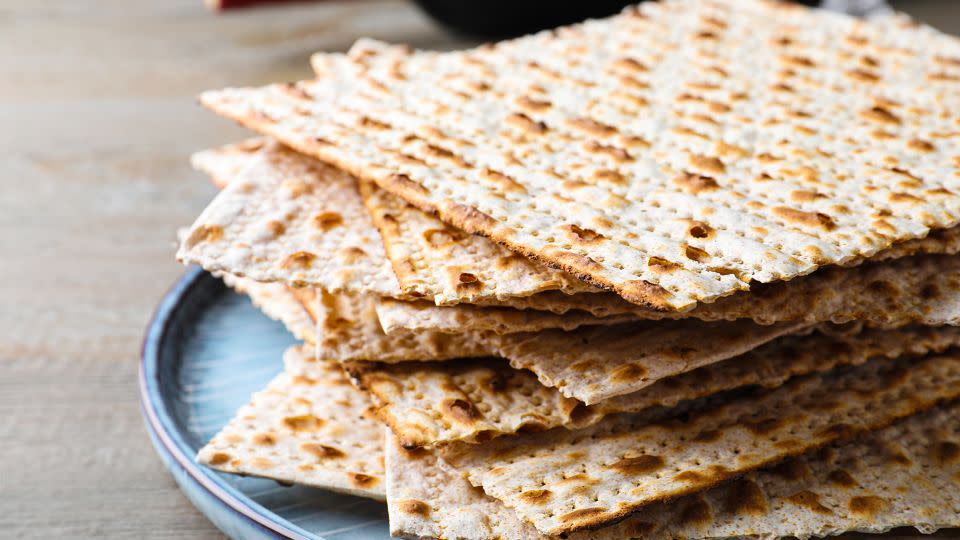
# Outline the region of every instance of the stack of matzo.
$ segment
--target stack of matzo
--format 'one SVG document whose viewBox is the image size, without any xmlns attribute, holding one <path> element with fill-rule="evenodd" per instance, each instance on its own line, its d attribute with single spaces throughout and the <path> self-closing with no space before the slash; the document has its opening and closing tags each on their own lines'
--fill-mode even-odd
<svg viewBox="0 0 960 540">
<path fill-rule="evenodd" d="M 315 54 L 315 80 L 205 93 L 202 104 L 265 137 L 195 154 L 194 163 L 224 189 L 185 235 L 178 257 L 217 273 L 306 343 L 287 352 L 284 371 L 199 453 L 200 462 L 221 469 L 386 499 L 394 535 L 430 538 L 798 537 L 913 526 L 924 532 L 960 525 L 960 170 L 960 41 L 898 16 L 869 22 L 764 0 L 665 0 L 643 4 L 616 16 L 466 51 L 434 54 L 362 40 L 347 54 Z"/>
</svg>

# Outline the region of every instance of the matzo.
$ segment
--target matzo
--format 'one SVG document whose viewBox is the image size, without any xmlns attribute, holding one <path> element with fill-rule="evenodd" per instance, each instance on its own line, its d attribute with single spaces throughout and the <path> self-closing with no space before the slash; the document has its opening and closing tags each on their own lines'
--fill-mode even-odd
<svg viewBox="0 0 960 540">
<path fill-rule="evenodd" d="M 294 152 L 267 138 L 256 138 L 218 148 L 195 153 L 190 160 L 194 167 L 208 174 L 218 187 L 223 188 L 235 181 L 263 182 L 256 193 L 247 193 L 250 197 L 242 200 L 254 202 L 259 198 L 282 201 L 286 199 L 281 181 L 300 178 L 309 189 L 307 194 L 291 194 L 290 198 L 307 196 L 302 205 L 309 210 L 314 201 L 329 197 L 347 211 L 341 212 L 327 214 L 327 230 L 366 241 L 375 237 L 394 249 L 391 258 L 398 277 L 405 278 L 415 263 L 421 271 L 434 271 L 433 267 L 415 256 L 401 264 L 396 248 L 379 235 L 377 228 L 391 232 L 386 226 L 391 220 L 382 199 L 396 197 L 383 193 L 379 198 L 371 193 L 378 188 L 368 184 L 366 201 L 356 198 L 356 180 L 314 159 Z M 358 273 L 343 287 L 354 292 L 364 292 L 365 288 L 355 286 L 355 282 L 382 281 L 372 292 L 390 296 L 429 297 L 439 303 L 476 302 L 495 302 L 515 296 L 525 296 L 540 291 L 562 289 L 570 293 L 597 290 L 569 275 L 535 264 L 482 238 L 453 230 L 421 212 L 410 209 L 398 218 L 405 220 L 401 227 L 417 227 L 416 233 L 424 236 L 421 243 L 439 242 L 440 233 L 461 239 L 462 248 L 457 250 L 455 256 L 463 264 L 470 264 L 474 274 L 464 270 L 456 274 L 448 289 L 435 282 L 426 287 L 414 285 L 409 279 L 402 279 L 394 289 L 383 271 L 384 251 L 376 250 L 368 254 L 367 275 L 347 263 L 344 268 L 335 268 L 336 260 L 330 262 L 329 273 Z M 316 236 L 300 230 L 305 224 L 295 220 L 292 230 L 260 238 L 261 242 L 286 242 L 291 252 L 314 253 Z M 270 223 L 272 204 L 254 205 L 246 209 L 246 220 Z M 284 279 L 332 289 L 329 278 L 308 274 Z M 229 214 L 239 201 L 217 201 L 211 205 L 210 214 Z M 341 220 L 357 218 L 361 202 L 365 202 L 376 222 L 364 217 L 346 224 Z M 243 233 L 242 224 L 235 230 L 224 231 L 228 241 Z M 488 269 L 480 269 L 496 253 L 503 259 Z M 235 272 L 250 272 L 239 266 L 228 270 Z M 225 258 L 229 254 L 220 254 L 210 247 L 212 253 Z M 483 279 L 484 287 L 476 279 L 478 275 Z M 473 262 L 467 261 L 466 256 L 471 253 Z M 276 279 L 275 273 L 268 273 L 269 278 Z M 236 242 L 246 243 L 241 236 Z"/>
<path fill-rule="evenodd" d="M 562 394 L 590 404 L 640 390 L 659 380 L 742 354 L 781 336 L 801 331 L 808 327 L 805 323 L 783 323 L 762 327 L 750 321 L 711 322 L 685 320 L 625 324 L 606 327 L 584 327 L 571 332 L 548 330 L 534 333 L 510 334 L 498 337 L 497 355 L 508 358 L 514 368 L 532 370 L 544 385 L 558 388 Z"/>
<path fill-rule="evenodd" d="M 489 495 L 498 498 L 545 534 L 558 534 L 612 523 L 652 503 L 701 490 L 743 473 L 865 431 L 880 429 L 900 418 L 932 407 L 938 402 L 960 396 L 960 356 L 950 355 L 921 359 L 873 362 L 837 373 L 817 374 L 793 380 L 781 387 L 694 413 L 687 419 L 637 425 L 630 415 L 612 417 L 582 431 L 556 429 L 540 434 L 491 441 L 483 445 L 456 445 L 443 457 Z"/>
<path fill-rule="evenodd" d="M 826 268 L 802 279 L 758 286 L 748 295 L 734 295 L 683 313 L 659 312 L 634 306 L 615 296 L 606 294 L 582 295 L 564 295 L 560 293 L 543 293 L 525 298 L 526 308 L 564 313 L 572 309 L 588 311 L 600 317 L 633 312 L 642 319 L 693 318 L 704 320 L 728 320 L 748 318 L 764 325 L 782 321 L 831 322 L 842 323 L 858 320 L 877 326 L 899 326 L 907 324 L 956 325 L 960 322 L 960 255 L 917 255 L 892 261 L 852 268 Z"/>
<path fill-rule="evenodd" d="M 284 356 L 285 370 L 262 391 L 254 395 L 250 403 L 240 409 L 234 419 L 198 452 L 197 462 L 222 471 L 259 476 L 379 499 L 385 498 L 382 426 L 365 414 L 370 402 L 347 381 L 338 364 L 313 361 L 311 347 L 299 346 L 288 349 Z"/>
<path fill-rule="evenodd" d="M 198 264 L 208 270 L 228 273 L 261 281 L 281 281 L 294 285 L 319 286 L 333 291 L 344 290 L 390 296 L 402 296 L 378 233 L 362 203 L 354 179 L 345 173 L 314 160 L 303 160 L 293 152 L 271 142 L 259 147 L 248 143 L 202 153 L 195 158 L 195 164 L 215 174 L 237 173 L 199 217 L 182 243 L 177 255 L 181 261 Z"/>
<path fill-rule="evenodd" d="M 315 303 L 306 298 L 298 298 L 298 292 L 291 289 L 280 283 L 257 282 L 246 278 L 240 278 L 227 274 L 220 276 L 226 284 L 239 292 L 249 296 L 253 304 L 269 317 L 284 324 L 288 331 L 297 338 L 311 344 L 316 344 L 316 322 L 310 311 L 310 305 Z"/>
<path fill-rule="evenodd" d="M 486 540 L 492 538 L 508 540 L 535 540 L 543 538 L 534 527 L 521 521 L 514 512 L 472 486 L 455 472 L 449 470 L 435 454 L 419 449 L 407 450 L 400 446 L 395 436 L 387 429 L 385 442 L 386 457 L 387 504 L 391 536 L 405 538 L 428 538 L 442 540 Z"/>
<path fill-rule="evenodd" d="M 960 58 L 960 43 L 926 28 L 906 24 L 874 23 L 756 0 L 730 3 L 677 0 L 643 4 L 621 15 L 463 52 L 411 54 L 367 61 L 364 55 L 331 58 L 326 77 L 295 84 L 205 93 L 201 101 L 222 114 L 365 178 L 467 231 L 487 235 L 517 251 L 562 268 L 635 302 L 665 309 L 682 309 L 748 288 L 751 283 L 791 279 L 824 265 L 872 255 L 900 240 L 922 237 L 931 229 L 955 226 L 960 205 L 958 166 L 955 162 L 957 68 L 949 59 Z"/>
<path fill-rule="evenodd" d="M 724 538 L 733 536 L 796 537 L 828 536 L 848 531 L 881 533 L 896 527 L 909 526 L 928 534 L 940 528 L 960 526 L 960 407 L 954 402 L 933 411 L 906 419 L 880 432 L 869 434 L 858 440 L 786 462 L 772 469 L 751 474 L 740 480 L 685 501 L 686 505 L 664 505 L 643 514 L 663 524 L 652 535 L 663 538 L 677 537 Z M 632 522 L 634 535 L 644 528 L 640 520 Z"/>
<path fill-rule="evenodd" d="M 449 226 L 369 182 L 360 182 L 360 193 L 382 237 L 386 250 L 402 288 L 405 292 L 433 298 L 437 305 L 464 303 L 475 303 L 481 299 L 499 299 L 526 296 L 548 290 L 560 290 L 566 293 L 595 292 L 599 290 L 569 274 L 546 267 L 508 250 L 487 239 Z"/>
<path fill-rule="evenodd" d="M 461 333 L 465 331 L 487 331 L 499 334 L 534 332 L 547 329 L 572 330 L 582 326 L 615 324 L 637 320 L 636 315 L 629 313 L 600 318 L 583 311 L 569 311 L 560 315 L 548 311 L 516 309 L 509 307 L 476 306 L 465 304 L 453 306 L 437 306 L 431 303 L 406 301 L 387 298 L 377 298 L 376 311 L 382 327 L 389 334 L 414 331 L 436 331 L 448 333 Z"/>
<path fill-rule="evenodd" d="M 337 294 L 318 289 L 317 358 L 339 361 L 374 360 L 384 362 L 435 360 L 489 356 L 495 352 L 486 334 L 466 332 L 457 334 L 427 331 L 385 334 L 377 317 L 374 297 L 341 293 Z"/>
<path fill-rule="evenodd" d="M 927 324 L 954 324 L 959 320 L 957 292 L 960 281 L 960 258 L 914 257 L 900 261 L 850 270 L 829 268 L 803 279 L 756 288 L 756 294 L 727 298 L 683 314 L 663 312 L 641 308 L 610 294 L 567 294 L 557 291 L 543 292 L 529 296 L 503 299 L 499 304 L 563 314 L 574 308 L 603 317 L 632 314 L 647 319 L 689 316 L 708 320 L 750 318 L 766 324 L 781 320 L 832 321 L 840 322 L 864 317 L 874 324 L 895 325 L 916 322 Z M 254 163 L 267 168 L 267 177 L 284 177 L 287 163 L 295 163 L 295 169 L 309 170 L 314 161 L 261 138 L 194 155 L 194 164 L 227 185 Z M 352 276 L 346 286 L 391 279 L 385 271 L 390 265 L 372 248 L 370 260 L 356 261 L 327 256 L 330 274 Z M 501 308 L 488 311 L 472 306 L 435 307 L 431 312 L 434 322 L 456 320 L 479 326 L 512 322 L 517 318 Z M 902 243 L 882 253 L 878 257 L 893 257 L 916 252 L 953 252 L 960 246 L 960 235 L 957 228 L 934 232 L 926 238 Z M 371 220 L 360 220 L 343 229 L 346 234 L 380 239 Z M 314 248 L 309 236 L 287 238 L 296 242 L 287 246 L 290 252 L 311 252 Z M 538 327 L 547 328 L 550 324 L 569 325 L 564 319 L 545 317 L 539 318 Z M 268 221 L 270 215 L 253 215 L 253 220 Z M 276 245 L 266 245 L 266 251 L 280 250 Z M 356 204 L 350 213 L 363 211 Z M 271 197 L 282 198 L 282 194 L 274 193 Z M 393 295 L 401 295 L 399 290 L 392 290 Z M 536 318 L 532 313 L 524 318 Z"/>
<path fill-rule="evenodd" d="M 830 370 L 843 365 L 859 365 L 872 358 L 886 358 L 942 352 L 950 347 L 960 345 L 960 327 L 912 327 L 894 330 L 869 329 L 852 335 L 815 333 L 810 335 L 784 337 L 740 356 L 659 381 L 642 390 L 586 406 L 576 400 L 563 397 L 555 388 L 543 387 L 529 371 L 511 369 L 504 361 L 406 363 L 398 365 L 375 363 L 351 363 L 346 366 L 353 380 L 372 395 L 377 414 L 393 431 L 404 447 L 425 447 L 458 441 L 481 442 L 500 435 L 554 428 L 580 429 L 590 426 L 609 414 L 641 411 L 654 407 L 672 407 L 683 401 L 702 397 L 749 385 L 771 388 L 782 384 L 791 377 Z"/>
<path fill-rule="evenodd" d="M 943 527 L 960 527 L 960 405 L 953 403 L 903 420 L 883 430 L 749 474 L 741 480 L 673 501 L 652 505 L 623 522 L 605 528 L 569 535 L 570 540 L 596 540 L 753 537 L 766 538 L 828 536 L 850 531 L 878 533 L 907 525 L 927 534 Z M 493 537 L 514 540 L 545 538 L 508 508 L 477 490 L 430 452 L 403 450 L 390 435 L 386 443 L 387 489 L 391 535 L 426 537 L 442 540 L 482 540 Z"/>
<path fill-rule="evenodd" d="M 589 403 L 639 390 L 658 380 L 741 354 L 783 335 L 799 331 L 807 327 L 803 322 L 761 326 L 748 321 L 719 322 L 687 321 L 671 321 L 627 324 L 604 327 L 583 327 L 569 332 L 553 331 L 518 333 L 502 335 L 486 332 L 464 332 L 457 334 L 427 331 L 386 334 L 380 326 L 373 298 L 329 293 L 318 289 L 319 304 L 317 357 L 343 362 L 369 360 L 389 363 L 494 356 L 508 358 L 514 368 L 532 370 L 544 385 L 557 387 L 563 395 Z"/>
</svg>

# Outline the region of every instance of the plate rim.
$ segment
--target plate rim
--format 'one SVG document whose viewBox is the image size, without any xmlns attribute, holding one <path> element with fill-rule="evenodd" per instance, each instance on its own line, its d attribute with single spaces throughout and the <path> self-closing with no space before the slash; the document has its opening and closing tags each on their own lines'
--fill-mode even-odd
<svg viewBox="0 0 960 540">
<path fill-rule="evenodd" d="M 142 342 L 138 378 L 141 410 L 147 429 L 156 435 L 154 446 L 158 452 L 166 453 L 213 500 L 246 522 L 277 538 L 289 538 L 299 540 L 323 540 L 323 538 L 309 533 L 300 527 L 272 512 L 233 487 L 213 472 L 196 464 L 193 457 L 193 452 L 177 429 L 167 407 L 166 400 L 160 390 L 159 372 L 160 352 L 165 346 L 174 317 L 183 306 L 183 299 L 208 279 L 217 279 L 195 265 L 180 276 L 162 297 L 149 322 Z"/>
</svg>

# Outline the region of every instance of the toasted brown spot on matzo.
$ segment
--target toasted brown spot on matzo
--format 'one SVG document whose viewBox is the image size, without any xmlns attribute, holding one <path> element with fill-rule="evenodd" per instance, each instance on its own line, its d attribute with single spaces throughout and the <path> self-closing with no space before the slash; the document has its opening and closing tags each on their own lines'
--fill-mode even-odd
<svg viewBox="0 0 960 540">
<path fill-rule="evenodd" d="M 347 473 L 348 481 L 355 487 L 359 489 L 371 489 L 379 483 L 379 478 L 370 475 L 359 473 Z"/>
<path fill-rule="evenodd" d="M 202 225 L 194 229 L 187 241 L 187 245 L 193 245 L 201 241 L 211 242 L 215 242 L 223 237 L 223 231 L 221 227 L 216 225 Z"/>
<path fill-rule="evenodd" d="M 582 228 L 574 224 L 572 224 L 565 227 L 571 239 L 579 244 L 590 244 L 598 242 L 604 239 L 603 235 L 591 229 L 586 228 Z"/>
<path fill-rule="evenodd" d="M 662 468 L 665 464 L 664 458 L 660 456 L 646 454 L 634 457 L 624 457 L 607 467 L 626 475 L 640 475 L 649 473 Z"/>
<path fill-rule="evenodd" d="M 276 438 L 273 434 L 267 433 L 259 433 L 253 436 L 251 440 L 254 444 L 268 446 L 272 445 L 276 443 Z"/>
<path fill-rule="evenodd" d="M 624 162 L 631 161 L 633 158 L 629 152 L 625 149 L 610 145 L 601 144 L 595 141 L 589 141 L 584 147 L 587 152 L 604 155 L 609 157 L 618 162 Z"/>
<path fill-rule="evenodd" d="M 920 139 L 912 139 L 907 142 L 907 147 L 910 149 L 922 152 L 932 152 L 936 150 L 935 145 L 931 142 Z"/>
<path fill-rule="evenodd" d="M 641 73 L 649 71 L 649 68 L 638 60 L 631 58 L 622 58 L 615 60 L 612 64 L 613 67 L 618 68 L 637 73 Z"/>
<path fill-rule="evenodd" d="M 533 120 L 527 115 L 520 113 L 514 113 L 507 116 L 505 120 L 507 124 L 530 134 L 545 134 L 548 128 L 546 124 L 542 122 Z"/>
<path fill-rule="evenodd" d="M 336 459 L 341 459 L 346 457 L 346 453 L 339 449 L 332 446 L 318 443 L 306 443 L 300 446 L 302 450 L 312 455 L 321 460 Z"/>
<path fill-rule="evenodd" d="M 299 251 L 289 255 L 281 262 L 281 266 L 285 268 L 290 268 L 294 267 L 303 268 L 309 268 L 317 256 L 311 252 L 303 251 Z"/>
<path fill-rule="evenodd" d="M 633 363 L 629 363 L 618 367 L 611 372 L 610 377 L 611 381 L 620 382 L 642 380 L 648 375 L 648 370 L 644 367 L 638 364 Z"/>
<path fill-rule="evenodd" d="M 388 130 L 392 128 L 390 124 L 371 118 L 367 116 L 361 116 L 357 123 L 359 127 L 364 128 L 383 131 L 384 130 Z"/>
<path fill-rule="evenodd" d="M 396 504 L 398 509 L 403 513 L 425 517 L 429 516 L 431 512 L 431 507 L 426 503 L 420 500 L 409 499 L 398 501 Z"/>
<path fill-rule="evenodd" d="M 899 125 L 901 122 L 900 118 L 885 108 L 880 106 L 875 106 L 871 108 L 863 110 L 860 115 L 867 119 L 876 122 L 890 124 L 895 124 Z"/>
<path fill-rule="evenodd" d="M 922 203 L 923 199 L 914 195 L 908 193 L 902 192 L 896 192 L 890 194 L 888 198 L 889 202 L 902 203 L 908 202 L 911 203 Z"/>
<path fill-rule="evenodd" d="M 679 270 L 683 267 L 679 264 L 663 258 L 654 256 L 648 259 L 648 267 L 653 271 L 657 273 L 667 273 Z"/>
<path fill-rule="evenodd" d="M 851 78 L 858 81 L 871 83 L 879 81 L 881 77 L 877 74 L 873 72 L 858 68 L 847 71 L 847 75 Z"/>
<path fill-rule="evenodd" d="M 701 221 L 691 221 L 688 228 L 688 234 L 693 237 L 700 239 L 709 238 L 713 236 L 716 231 L 706 223 Z"/>
<path fill-rule="evenodd" d="M 657 284 L 651 283 L 645 280 L 632 280 L 624 283 L 621 294 L 626 299 L 634 303 L 642 304 L 646 304 L 656 308 L 666 308 L 668 304 L 666 300 L 669 296 L 669 291 Z"/>
<path fill-rule="evenodd" d="M 850 473 L 842 469 L 835 469 L 828 474 L 828 481 L 833 485 L 844 488 L 851 488 L 857 485 L 856 481 Z"/>
<path fill-rule="evenodd" d="M 684 249 L 684 253 L 686 257 L 692 260 L 699 262 L 703 262 L 709 259 L 710 257 L 709 253 L 702 249 L 692 246 L 687 245 Z"/>
<path fill-rule="evenodd" d="M 536 112 L 542 112 L 547 110 L 551 107 L 551 103 L 549 101 L 536 99 L 524 96 L 522 96 L 516 99 L 516 104 L 526 110 Z"/>
<path fill-rule="evenodd" d="M 611 136 L 617 133 L 617 129 L 612 126 L 602 123 L 590 118 L 574 118 L 567 120 L 567 124 L 575 128 L 595 136 L 604 137 Z"/>
<path fill-rule="evenodd" d="M 675 475 L 673 479 L 678 482 L 684 482 L 699 483 L 704 481 L 708 478 L 705 475 L 697 471 L 691 470 L 685 470 Z"/>
<path fill-rule="evenodd" d="M 780 58 L 784 63 L 792 66 L 801 67 L 816 67 L 816 64 L 811 58 L 797 55 L 782 55 Z"/>
<path fill-rule="evenodd" d="M 767 500 L 761 488 L 754 482 L 748 479 L 734 480 L 729 487 L 725 501 L 725 511 L 731 513 L 759 515 L 767 512 L 768 508 Z"/>
<path fill-rule="evenodd" d="M 809 490 L 803 490 L 787 497 L 786 500 L 796 505 L 801 506 L 815 513 L 827 515 L 832 514 L 833 511 L 822 504 L 817 494 Z"/>
<path fill-rule="evenodd" d="M 472 206 L 457 203 L 447 204 L 447 211 L 458 223 L 462 227 L 470 232 L 474 232 L 476 230 L 491 229 L 497 226 L 498 222 L 493 218 L 483 212 Z"/>
<path fill-rule="evenodd" d="M 827 198 L 827 196 L 816 191 L 810 190 L 794 190 L 790 195 L 791 200 L 798 202 L 810 202 L 825 198 Z"/>
<path fill-rule="evenodd" d="M 582 523 L 588 523 L 601 516 L 607 513 L 607 509 L 600 507 L 593 507 L 589 508 L 583 508 L 564 514 L 558 518 L 560 522 L 569 524 Z"/>
<path fill-rule="evenodd" d="M 479 281 L 476 275 L 471 273 L 463 272 L 458 274 L 457 279 L 458 283 L 462 285 L 467 285 L 475 283 Z"/>
<path fill-rule="evenodd" d="M 876 496 L 869 495 L 867 496 L 856 496 L 851 498 L 848 504 L 848 508 L 852 513 L 869 517 L 877 515 L 885 509 L 889 503 L 883 498 Z"/>
<path fill-rule="evenodd" d="M 622 185 L 626 183 L 626 177 L 618 171 L 610 169 L 601 169 L 593 172 L 592 175 L 592 180 L 595 182 L 607 182 L 618 185 Z"/>
<path fill-rule="evenodd" d="M 836 228 L 836 224 L 832 218 L 826 214 L 818 212 L 809 212 L 787 207 L 779 206 L 772 209 L 773 213 L 787 222 L 790 223 L 821 229 L 825 231 L 831 231 Z"/>
<path fill-rule="evenodd" d="M 461 399 L 448 399 L 441 402 L 441 410 L 446 416 L 459 423 L 466 424 L 473 424 L 480 418 L 480 414 L 471 403 Z"/>
<path fill-rule="evenodd" d="M 273 237 L 277 237 L 283 234 L 286 230 L 286 226 L 281 222 L 276 220 L 272 220 L 267 223 L 267 228 L 270 232 Z"/>
<path fill-rule="evenodd" d="M 367 253 L 361 248 L 353 246 L 349 246 L 338 250 L 337 255 L 339 260 L 346 264 L 353 264 L 365 257 L 367 257 Z"/>
<path fill-rule="evenodd" d="M 453 152 L 440 146 L 431 144 L 424 147 L 424 152 L 434 157 L 452 162 L 456 165 L 463 168 L 469 167 L 469 164 L 459 156 Z"/>
<path fill-rule="evenodd" d="M 421 195 L 425 195 L 429 194 L 429 190 L 421 184 L 413 180 L 408 176 L 404 174 L 390 174 L 384 180 L 387 185 L 393 186 L 399 191 L 406 193 L 412 192 Z"/>
<path fill-rule="evenodd" d="M 692 154 L 689 158 L 689 164 L 693 167 L 710 174 L 722 174 L 726 172 L 726 168 L 723 162 L 719 159 L 715 157 L 696 154 Z"/>
<path fill-rule="evenodd" d="M 343 222 L 343 217 L 338 213 L 329 211 L 320 213 L 314 216 L 313 221 L 313 225 L 318 229 L 325 232 L 330 230 L 342 224 Z"/>
<path fill-rule="evenodd" d="M 286 417 L 283 420 L 283 424 L 288 428 L 294 431 L 314 431 L 323 426 L 325 422 L 322 419 L 310 414 Z"/>
<path fill-rule="evenodd" d="M 680 187 L 685 191 L 694 195 L 704 192 L 717 191 L 720 187 L 719 183 L 713 177 L 692 173 L 684 173 L 677 176 L 673 179 L 674 184 Z"/>
<path fill-rule="evenodd" d="M 542 489 L 536 489 L 523 492 L 519 496 L 522 500 L 529 504 L 538 505 L 544 504 L 552 498 L 553 494 L 550 490 Z"/>
<path fill-rule="evenodd" d="M 217 465 L 221 465 L 228 462 L 232 459 L 230 455 L 222 452 L 219 452 L 212 455 L 209 461 L 210 464 L 215 466 Z"/>
</svg>

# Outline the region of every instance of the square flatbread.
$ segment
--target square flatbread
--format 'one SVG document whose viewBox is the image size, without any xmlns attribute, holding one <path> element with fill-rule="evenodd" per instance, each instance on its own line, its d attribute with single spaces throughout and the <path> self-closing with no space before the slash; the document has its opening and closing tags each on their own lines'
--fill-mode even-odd
<svg viewBox="0 0 960 540">
<path fill-rule="evenodd" d="M 198 452 L 197 462 L 221 471 L 268 478 L 378 499 L 385 498 L 382 426 L 366 414 L 370 404 L 365 396 L 353 387 L 336 363 L 314 361 L 311 346 L 294 346 L 284 353 L 285 371 L 277 376 L 266 388 L 253 396 L 250 403 L 241 408 L 233 419 Z"/>
<path fill-rule="evenodd" d="M 652 423 L 648 416 L 612 416 L 585 430 L 556 429 L 539 434 L 497 439 L 483 445 L 454 444 L 444 448 L 443 458 L 488 495 L 496 497 L 544 534 L 560 534 L 613 523 L 653 503 L 696 492 L 753 470 L 860 433 L 882 428 L 902 418 L 960 396 L 960 355 L 955 354 L 897 361 L 875 361 L 860 366 L 794 379 L 783 386 L 719 404 L 710 403 L 685 415 Z"/>
<path fill-rule="evenodd" d="M 567 294 L 562 291 L 546 291 L 527 296 L 498 299 L 499 307 L 488 309 L 466 305 L 427 308 L 418 303 L 419 318 L 409 317 L 412 307 L 395 303 L 394 314 L 408 313 L 404 319 L 394 317 L 390 324 L 408 324 L 414 329 L 444 330 L 454 320 L 462 329 L 520 328 L 519 321 L 537 328 L 569 327 L 594 321 L 581 314 L 565 318 L 537 313 L 544 310 L 563 315 L 573 310 L 597 315 L 596 325 L 615 321 L 614 315 L 650 319 L 691 317 L 714 321 L 748 317 L 765 324 L 790 320 L 845 322 L 855 318 L 890 326 L 917 322 L 925 324 L 954 324 L 960 320 L 957 293 L 960 288 L 960 257 L 914 257 L 854 269 L 828 268 L 803 279 L 755 287 L 755 295 L 737 295 L 681 314 L 651 310 L 631 304 L 612 294 Z M 344 214 L 358 218 L 329 230 L 324 242 L 348 244 L 349 238 L 380 238 L 380 234 L 365 216 L 353 183 L 331 180 L 343 177 L 325 166 L 262 138 L 194 154 L 193 163 L 221 184 L 253 182 L 259 186 L 254 193 L 225 194 L 215 199 L 208 210 L 211 215 L 233 215 L 238 222 L 227 226 L 199 221 L 191 231 L 215 231 L 211 238 L 201 235 L 197 245 L 185 255 L 185 260 L 200 262 L 212 270 L 247 272 L 264 280 L 281 279 L 297 285 L 320 285 L 355 293 L 373 283 L 391 283 L 390 266 L 374 242 L 359 260 L 360 252 L 350 248 L 334 256 L 325 256 L 320 276 L 263 262 L 250 267 L 245 254 L 250 251 L 250 222 L 270 223 L 274 218 L 264 211 L 273 204 L 262 205 L 254 200 L 239 217 L 228 209 L 245 204 L 243 197 L 262 197 L 279 202 L 291 197 L 281 179 L 290 180 L 289 171 L 297 171 L 311 189 L 300 195 L 306 208 L 324 204 L 315 198 L 336 198 Z M 936 231 L 924 239 L 904 242 L 876 256 L 879 260 L 919 253 L 954 253 L 960 246 L 960 228 Z M 313 253 L 318 250 L 309 230 L 294 232 L 283 225 L 283 235 L 256 238 L 263 253 Z M 388 285 L 374 287 L 389 296 L 402 296 L 400 290 Z M 503 306 L 526 308 L 524 314 L 516 314 Z M 202 252 L 207 257 L 191 258 Z"/>
<path fill-rule="evenodd" d="M 557 389 L 543 386 L 530 371 L 512 369 L 506 362 L 492 359 L 474 361 L 389 364 L 367 362 L 346 364 L 353 381 L 372 395 L 377 416 L 390 427 L 404 447 L 427 447 L 460 441 L 482 443 L 494 437 L 528 431 L 542 431 L 553 428 L 581 429 L 594 424 L 609 414 L 643 411 L 655 407 L 672 407 L 683 401 L 703 397 L 749 385 L 770 388 L 777 387 L 793 377 L 815 372 L 823 372 L 845 365 L 859 365 L 871 359 L 938 353 L 960 344 L 960 327 L 910 327 L 894 330 L 867 329 L 862 332 L 800 335 L 784 337 L 739 356 L 656 382 L 644 389 L 586 406 L 578 400 L 564 397 Z"/>
<path fill-rule="evenodd" d="M 415 302 L 379 297 L 376 302 L 376 312 L 382 327 L 386 333 L 433 331 L 449 333 L 473 332 L 477 331 L 505 334 L 553 329 L 569 331 L 584 326 L 612 325 L 637 320 L 637 315 L 630 313 L 618 314 L 605 317 L 597 317 L 585 311 L 575 310 L 559 314 L 548 311 L 462 304 L 454 306 L 437 306 L 428 302 Z"/>
<path fill-rule="evenodd" d="M 438 305 L 458 303 L 474 303 L 481 298 L 494 299 L 526 296 L 549 290 L 558 290 L 568 294 L 579 293 L 593 293 L 601 291 L 567 273 L 544 266 L 504 248 L 485 238 L 467 233 L 448 225 L 367 181 L 360 181 L 360 193 L 383 239 L 386 251 L 402 288 L 406 292 L 434 298 Z"/>
<path fill-rule="evenodd" d="M 429 331 L 386 334 L 380 325 L 373 297 L 329 293 L 318 289 L 318 358 L 345 362 L 367 360 L 387 363 L 499 356 L 508 359 L 514 368 L 532 370 L 542 384 L 558 388 L 562 394 L 590 404 L 641 389 L 658 380 L 741 354 L 781 336 L 801 331 L 809 326 L 803 323 L 783 323 L 764 327 L 748 321 L 706 322 L 695 320 L 645 322 L 596 327 L 584 327 L 568 332 L 554 330 L 500 335 L 489 332 L 464 332 L 456 334 Z"/>
<path fill-rule="evenodd" d="M 430 53 L 360 47 L 348 56 L 330 55 L 322 77 L 298 83 L 204 93 L 202 102 L 219 113 L 371 181 L 460 229 L 485 235 L 515 250 L 612 290 L 632 302 L 668 310 L 686 309 L 761 283 L 798 277 L 823 266 L 869 256 L 896 243 L 955 225 L 960 215 L 960 166 L 956 160 L 960 41 L 930 29 L 896 20 L 872 22 L 764 1 L 667 0 L 642 4 L 617 16 L 466 51 Z"/>
<path fill-rule="evenodd" d="M 361 291 L 382 296 L 403 296 L 383 248 L 382 241 L 361 201 L 354 179 L 345 173 L 315 160 L 300 159 L 297 154 L 270 141 L 247 142 L 195 154 L 192 163 L 227 185 L 199 217 L 181 243 L 177 256 L 182 262 L 197 264 L 210 271 L 227 273 L 260 281 L 281 281 L 294 286 L 317 286 L 333 291 Z"/>
<path fill-rule="evenodd" d="M 913 526 L 923 534 L 942 528 L 960 526 L 960 406 L 955 402 L 903 420 L 887 428 L 747 475 L 741 479 L 692 496 L 654 505 L 616 525 L 567 536 L 572 540 L 617 540 L 639 536 L 646 539 L 756 537 L 766 538 L 828 536 L 852 531 L 881 533 L 897 527 Z M 392 536 L 423 537 L 445 540 L 480 540 L 497 537 L 507 540 L 545 539 L 533 526 L 518 519 L 517 514 L 470 485 L 433 454 L 421 450 L 405 451 L 389 433 L 386 448 L 388 511 Z"/>
</svg>

